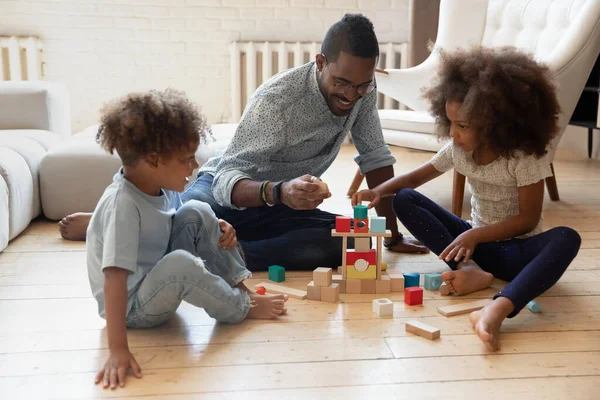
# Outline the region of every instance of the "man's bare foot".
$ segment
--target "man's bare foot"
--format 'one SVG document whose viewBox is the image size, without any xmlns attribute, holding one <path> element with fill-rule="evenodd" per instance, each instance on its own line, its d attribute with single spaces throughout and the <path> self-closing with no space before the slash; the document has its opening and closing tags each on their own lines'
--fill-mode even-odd
<svg viewBox="0 0 600 400">
<path fill-rule="evenodd" d="M 485 344 L 490 351 L 496 351 L 500 349 L 500 343 L 499 338 L 500 328 L 504 319 L 515 309 L 513 304 L 507 297 L 499 297 L 489 305 L 480 310 L 472 312 L 470 315 L 470 320 L 474 329 L 480 338 Z"/>
<path fill-rule="evenodd" d="M 401 253 L 421 253 L 425 254 L 431 252 L 428 248 L 424 246 L 417 240 L 410 237 L 404 236 L 393 246 L 387 248 L 391 251 Z"/>
<path fill-rule="evenodd" d="M 58 224 L 61 235 L 64 239 L 76 241 L 85 241 L 86 237 L 87 228 L 92 215 L 92 213 L 74 213 L 63 218 Z"/>
<path fill-rule="evenodd" d="M 492 274 L 484 271 L 476 264 L 470 260 L 469 262 L 458 266 L 459 270 L 455 271 L 447 271 L 440 275 L 452 293 L 463 295 L 482 290 L 490 286 L 494 278 Z"/>
<path fill-rule="evenodd" d="M 249 295 L 250 299 L 254 306 L 250 308 L 247 318 L 252 319 L 273 319 L 288 312 L 285 304 L 290 296 L 286 295 L 259 295 L 250 291 Z"/>
</svg>

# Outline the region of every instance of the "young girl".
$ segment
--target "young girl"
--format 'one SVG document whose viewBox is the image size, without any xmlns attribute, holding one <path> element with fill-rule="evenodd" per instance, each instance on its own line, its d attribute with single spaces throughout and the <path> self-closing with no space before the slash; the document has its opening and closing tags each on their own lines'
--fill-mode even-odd
<svg viewBox="0 0 600 400">
<path fill-rule="evenodd" d="M 495 277 L 510 282 L 503 290 L 496 294 L 491 305 L 469 315 L 474 329 L 491 350 L 499 349 L 499 330 L 504 319 L 514 317 L 532 300 L 546 291 L 557 282 L 577 253 L 581 242 L 580 236 L 570 228 L 558 227 L 542 233 L 542 207 L 544 192 L 544 179 L 552 174 L 545 156 L 547 147 L 556 132 L 559 108 L 548 68 L 538 64 L 529 56 L 510 48 L 494 49 L 476 48 L 472 50 L 442 53 L 438 79 L 423 95 L 431 102 L 431 112 L 435 116 L 440 137 L 452 139 L 430 161 L 413 171 L 390 180 L 371 190 L 360 191 L 353 196 L 352 205 L 370 200 L 369 208 L 375 206 L 382 197 L 395 195 L 393 205 L 396 215 L 413 236 L 439 256 L 453 270 L 441 274 L 452 293 L 465 294 L 487 288 Z M 472 195 L 471 221 L 463 221 L 413 189 L 439 176 L 452 168 L 467 177 Z"/>
<path fill-rule="evenodd" d="M 260 296 L 246 288 L 242 281 L 250 276 L 238 251 L 235 232 L 229 224 L 216 218 L 208 204 L 191 201 L 182 206 L 180 195 L 197 165 L 195 154 L 201 138 L 205 138 L 205 120 L 181 92 L 168 90 L 130 95 L 105 107 L 96 140 L 109 152 L 117 151 L 123 165 L 98 203 L 87 230 L 87 252 L 89 281 L 101 316 L 106 319 L 110 356 L 95 378 L 96 383 L 103 381 L 103 387 L 124 386 L 127 368 L 131 367 L 137 377 L 141 377 L 141 370 L 128 347 L 126 328 L 147 328 L 165 323 L 176 311 L 182 300 L 204 309 L 212 317 L 221 322 L 237 323 L 246 318 L 274 318 L 286 312 L 287 295 Z"/>
</svg>

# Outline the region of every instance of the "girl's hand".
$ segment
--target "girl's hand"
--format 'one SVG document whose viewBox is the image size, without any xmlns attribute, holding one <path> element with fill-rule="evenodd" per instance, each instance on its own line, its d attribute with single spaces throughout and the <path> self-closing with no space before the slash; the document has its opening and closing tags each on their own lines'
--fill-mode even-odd
<svg viewBox="0 0 600 400">
<path fill-rule="evenodd" d="M 379 193 L 370 189 L 366 189 L 368 190 L 363 190 L 353 194 L 351 201 L 352 206 L 360 205 L 364 201 L 369 201 L 368 208 L 370 209 L 378 205 L 381 199 Z"/>
<path fill-rule="evenodd" d="M 223 220 L 219 218 L 219 224 L 220 228 L 223 233 L 219 240 L 218 245 L 225 249 L 232 249 L 237 247 L 238 243 L 235 229 L 230 224 Z"/>
<path fill-rule="evenodd" d="M 479 243 L 478 236 L 475 230 L 471 229 L 461 234 L 439 255 L 439 259 L 448 262 L 452 260 L 458 262 L 462 257 L 464 262 L 468 262 L 476 246 Z"/>
<path fill-rule="evenodd" d="M 97 374 L 95 380 L 95 385 L 103 381 L 103 388 L 108 388 L 115 389 L 118 384 L 121 388 L 125 386 L 126 375 L 128 368 L 132 368 L 134 375 L 138 378 L 142 378 L 142 374 L 141 369 L 128 348 L 116 351 L 111 351 L 109 357 L 104 366 Z"/>
</svg>

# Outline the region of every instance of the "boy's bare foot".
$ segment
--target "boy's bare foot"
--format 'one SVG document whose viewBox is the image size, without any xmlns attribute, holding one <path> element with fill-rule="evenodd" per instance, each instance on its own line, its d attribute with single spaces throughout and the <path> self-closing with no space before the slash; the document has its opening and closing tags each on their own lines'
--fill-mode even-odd
<svg viewBox="0 0 600 400">
<path fill-rule="evenodd" d="M 74 213 L 63 218 L 58 224 L 61 235 L 64 239 L 76 241 L 85 241 L 87 228 L 91 219 L 92 213 Z"/>
<path fill-rule="evenodd" d="M 445 271 L 441 276 L 448 286 L 451 292 L 461 295 L 472 293 L 486 288 L 490 286 L 494 278 L 492 274 L 484 271 L 476 264 L 470 261 L 466 264 L 459 265 L 459 270 L 455 271 Z"/>
<path fill-rule="evenodd" d="M 472 312 L 470 315 L 470 319 L 474 329 L 480 338 L 485 344 L 490 351 L 496 351 L 500 349 L 500 343 L 499 338 L 500 328 L 504 319 L 514 310 L 514 304 L 507 298 L 503 297 L 499 297 L 489 305 L 480 310 Z"/>
<path fill-rule="evenodd" d="M 259 295 L 250 291 L 249 295 L 251 302 L 256 305 L 250 308 L 247 318 L 254 319 L 273 319 L 288 312 L 285 304 L 290 296 L 286 295 Z"/>
</svg>

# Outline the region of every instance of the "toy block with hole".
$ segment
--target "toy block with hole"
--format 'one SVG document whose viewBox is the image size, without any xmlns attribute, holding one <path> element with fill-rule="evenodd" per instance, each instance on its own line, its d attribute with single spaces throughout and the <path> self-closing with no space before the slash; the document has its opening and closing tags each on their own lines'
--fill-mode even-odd
<svg viewBox="0 0 600 400">
<path fill-rule="evenodd" d="M 412 333 L 430 340 L 434 340 L 439 338 L 441 333 L 439 329 L 419 321 L 413 320 L 408 320 L 405 327 L 406 332 Z"/>
<path fill-rule="evenodd" d="M 369 252 L 371 249 L 371 239 L 368 237 L 356 237 L 354 240 L 354 250 L 357 252 Z"/>
<path fill-rule="evenodd" d="M 419 287 L 407 287 L 404 291 L 404 303 L 410 306 L 423 304 L 423 289 Z"/>
<path fill-rule="evenodd" d="M 368 233 L 369 231 L 369 222 L 367 218 L 363 218 L 365 219 L 355 219 L 354 222 L 354 232 L 357 233 Z"/>
<path fill-rule="evenodd" d="M 313 272 L 313 281 L 315 286 L 324 287 L 328 287 L 332 282 L 332 268 L 318 267 Z"/>
<path fill-rule="evenodd" d="M 442 282 L 439 288 L 439 293 L 442 295 L 446 296 L 450 294 L 450 289 L 446 283 L 447 282 Z"/>
<path fill-rule="evenodd" d="M 285 281 L 285 269 L 281 266 L 277 265 L 273 265 L 268 267 L 268 279 L 274 282 L 281 282 Z"/>
<path fill-rule="evenodd" d="M 374 216 L 370 218 L 370 232 L 375 233 L 385 233 L 386 231 L 386 217 Z"/>
<path fill-rule="evenodd" d="M 361 293 L 364 294 L 375 294 L 376 292 L 376 284 L 377 280 L 371 279 L 372 280 L 368 280 L 364 279 L 366 280 L 361 280 Z"/>
<path fill-rule="evenodd" d="M 378 317 L 389 316 L 393 316 L 393 303 L 389 299 L 385 298 L 377 299 L 372 301 L 372 310 Z"/>
<path fill-rule="evenodd" d="M 362 280 L 356 279 L 347 279 L 346 282 L 346 294 L 361 294 L 362 288 Z"/>
<path fill-rule="evenodd" d="M 326 302 L 332 302 L 334 303 L 339 301 L 339 285 L 333 282 L 330 286 L 326 287 L 321 287 L 321 301 Z"/>
<path fill-rule="evenodd" d="M 433 291 L 438 290 L 442 282 L 441 274 L 437 273 L 429 273 L 431 274 L 426 274 L 424 280 L 424 285 L 425 289 Z"/>
<path fill-rule="evenodd" d="M 442 307 L 438 307 L 438 312 L 447 317 L 469 313 L 480 309 L 491 303 L 491 300 L 488 299 L 478 300 L 479 301 L 468 302 L 447 306 Z"/>
<path fill-rule="evenodd" d="M 400 273 L 389 273 L 388 275 L 390 279 L 391 283 L 391 292 L 403 292 L 404 290 L 404 275 Z"/>
<path fill-rule="evenodd" d="M 420 284 L 420 275 L 417 273 L 405 273 L 403 274 L 404 278 L 404 286 L 405 288 L 412 287 L 416 286 L 417 288 Z"/>
<path fill-rule="evenodd" d="M 376 279 L 376 275 L 377 271 L 376 265 L 366 265 L 366 263 L 363 263 L 364 260 L 358 260 L 355 265 L 349 265 L 346 267 L 347 279 L 372 279 L 372 280 Z M 362 267 L 366 266 L 366 268 Z"/>
<path fill-rule="evenodd" d="M 391 282 L 390 277 L 386 275 L 382 275 L 380 280 L 376 280 L 376 293 L 379 294 L 387 294 L 391 292 Z"/>
<path fill-rule="evenodd" d="M 368 207 L 365 205 L 357 205 L 353 207 L 354 213 L 354 219 L 367 219 L 368 217 Z"/>
<path fill-rule="evenodd" d="M 532 300 L 527 304 L 527 308 L 532 312 L 535 313 L 540 313 L 542 310 L 541 306 L 536 302 Z"/>
<path fill-rule="evenodd" d="M 354 265 L 358 259 L 362 259 L 366 261 L 368 265 L 377 265 L 377 256 L 376 249 L 371 249 L 366 252 L 359 252 L 353 249 L 348 249 L 346 253 L 346 265 Z"/>
<path fill-rule="evenodd" d="M 306 299 L 307 295 L 306 291 L 299 290 L 282 286 L 266 282 L 262 282 L 255 285 L 255 289 L 262 285 L 268 293 L 273 294 L 287 294 L 291 298 L 302 300 Z"/>
<path fill-rule="evenodd" d="M 339 232 L 351 232 L 351 218 L 349 217 L 341 216 L 337 216 L 336 219 L 336 231 Z"/>
<path fill-rule="evenodd" d="M 321 301 L 321 287 L 313 285 L 315 283 L 311 281 L 307 286 L 307 298 L 308 300 Z"/>
<path fill-rule="evenodd" d="M 342 277 L 342 275 L 333 275 L 332 278 L 332 283 L 335 283 L 339 285 L 340 290 L 340 294 L 346 293 L 346 279 L 345 281 Z"/>
</svg>

